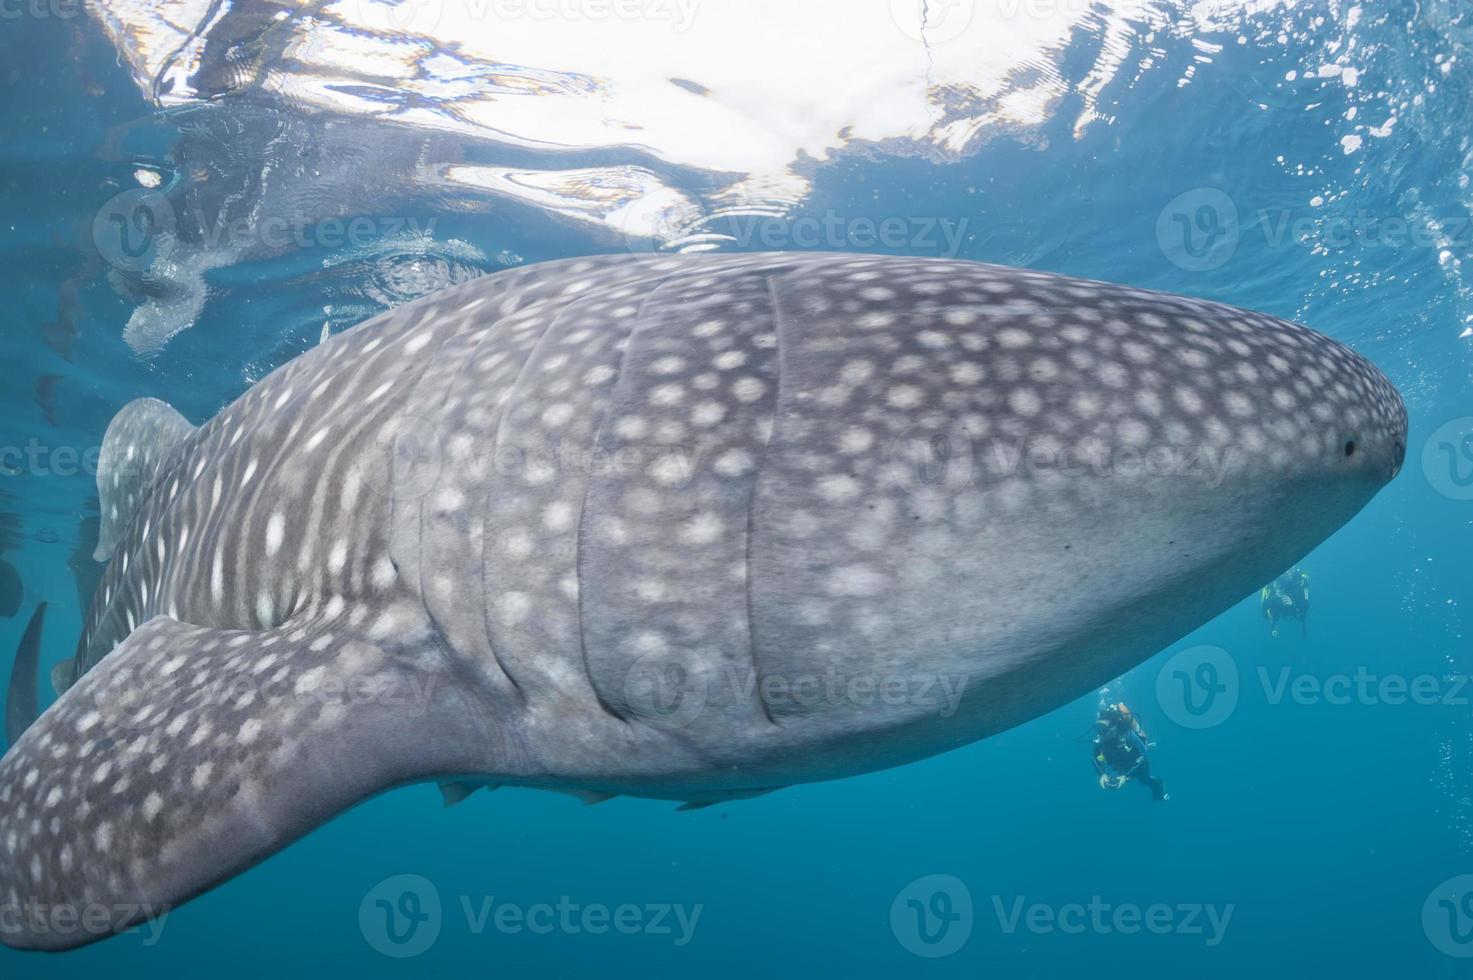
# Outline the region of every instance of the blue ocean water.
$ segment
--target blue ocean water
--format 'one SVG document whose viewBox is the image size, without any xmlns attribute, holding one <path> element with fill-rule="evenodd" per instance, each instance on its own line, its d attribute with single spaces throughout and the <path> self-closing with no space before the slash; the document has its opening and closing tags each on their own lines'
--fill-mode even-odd
<svg viewBox="0 0 1473 980">
<path fill-rule="evenodd" d="M 815 973 L 1054 977 L 1121 968 L 1136 976 L 1473 976 L 1473 901 L 1454 879 L 1473 872 L 1473 692 L 1465 617 L 1473 527 L 1473 292 L 1469 288 L 1473 12 L 1456 2 L 1262 4 L 1188 32 L 1162 29 L 1143 14 L 1114 22 L 1090 4 L 1047 61 L 1012 69 L 1058 79 L 1056 99 L 1034 119 L 984 123 L 960 150 L 936 153 L 876 140 L 794 165 L 804 188 L 743 209 L 714 193 L 711 174 L 645 144 L 552 150 L 440 134 L 409 155 L 465 165 L 605 170 L 631 161 L 700 206 L 694 237 L 719 248 L 802 247 L 958 255 L 1218 299 L 1309 324 L 1369 356 L 1404 392 L 1412 422 L 1407 468 L 1360 516 L 1301 563 L 1312 574 L 1314 609 L 1307 634 L 1268 635 L 1255 595 L 1110 685 L 1146 722 L 1173 799 L 1154 806 L 1143 789 L 1101 792 L 1088 758 L 1095 694 L 993 739 L 902 768 L 685 813 L 664 802 L 618 799 L 589 808 L 566 796 L 506 789 L 445 810 L 433 785 L 397 791 L 363 805 L 213 892 L 132 933 L 56 958 L 0 951 L 3 976 L 172 975 L 563 975 L 800 976 Z M 164 106 L 142 93 L 97 17 L 56 3 L 0 6 L 0 269 L 5 295 L 0 545 L 24 583 L 22 610 L 0 624 L 0 650 L 12 649 L 35 602 L 51 602 L 44 664 L 70 656 L 83 611 L 71 565 L 94 490 L 86 461 L 116 409 L 137 396 L 161 397 L 200 421 L 319 338 L 440 283 L 526 261 L 666 245 L 567 219 L 577 194 L 481 198 L 411 179 L 386 123 L 287 129 L 273 113 L 316 118 L 310 105 L 267 106 L 225 93 Z M 131 263 L 105 243 L 110 201 L 153 180 L 210 206 L 256 216 L 288 197 L 307 238 L 279 248 L 211 249 L 183 234 L 172 269 Z M 291 154 L 320 153 L 319 184 L 272 185 L 270 143 L 306 132 Z M 326 225 L 358 216 L 375 222 L 368 244 L 334 245 Z M 434 230 L 406 240 L 383 219 Z M 946 111 L 965 114 L 965 94 L 951 88 Z M 1096 87 L 1104 52 L 1118 68 Z"/>
</svg>

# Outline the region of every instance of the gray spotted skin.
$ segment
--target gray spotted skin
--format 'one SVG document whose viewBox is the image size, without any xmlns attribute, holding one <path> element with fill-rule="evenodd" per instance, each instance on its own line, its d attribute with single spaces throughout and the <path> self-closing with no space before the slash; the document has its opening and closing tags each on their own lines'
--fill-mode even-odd
<svg viewBox="0 0 1473 980">
<path fill-rule="evenodd" d="M 1130 668 L 1247 594 L 1351 518 L 1402 465 L 1407 418 L 1395 388 L 1354 352 L 1302 327 L 1209 302 L 966 262 L 854 256 L 774 255 L 586 258 L 520 269 L 456 287 L 363 324 L 286 365 L 196 431 L 164 418 L 154 439 L 129 408 L 105 457 L 161 459 L 118 542 L 77 649 L 75 683 L 0 762 L 0 901 L 31 910 L 102 903 L 162 909 L 218 884 L 372 793 L 429 778 L 707 802 L 899 764 L 992 734 L 1048 711 Z M 67 948 L 98 937 L 26 927 L 0 939 L 27 948 Z"/>
<path fill-rule="evenodd" d="M 93 557 L 98 561 L 109 560 L 133 517 L 152 490 L 161 472 L 169 470 L 176 449 L 195 429 L 174 408 L 156 399 L 141 399 L 129 405 L 129 410 L 116 417 L 104 437 L 97 475 L 98 487 L 110 502 L 101 515 L 98 542 Z"/>
</svg>

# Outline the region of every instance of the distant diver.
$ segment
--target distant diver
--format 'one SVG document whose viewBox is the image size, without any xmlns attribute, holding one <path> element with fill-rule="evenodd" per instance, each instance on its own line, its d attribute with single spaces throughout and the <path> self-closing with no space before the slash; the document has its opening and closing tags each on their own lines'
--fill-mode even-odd
<svg viewBox="0 0 1473 980">
<path fill-rule="evenodd" d="M 1120 790 L 1129 781 L 1134 780 L 1150 788 L 1153 800 L 1157 802 L 1167 801 L 1169 797 L 1162 779 L 1151 776 L 1147 754 L 1149 748 L 1153 747 L 1139 721 L 1122 701 L 1111 704 L 1102 704 L 1096 722 L 1096 732 L 1093 744 L 1093 761 L 1098 774 L 1100 788 L 1108 790 Z"/>
<path fill-rule="evenodd" d="M 1310 606 L 1309 574 L 1296 565 L 1261 590 L 1261 607 L 1263 615 L 1269 624 L 1271 637 L 1279 637 L 1280 624 L 1285 620 L 1296 619 L 1300 621 L 1303 635 L 1307 637 L 1307 618 Z"/>
</svg>

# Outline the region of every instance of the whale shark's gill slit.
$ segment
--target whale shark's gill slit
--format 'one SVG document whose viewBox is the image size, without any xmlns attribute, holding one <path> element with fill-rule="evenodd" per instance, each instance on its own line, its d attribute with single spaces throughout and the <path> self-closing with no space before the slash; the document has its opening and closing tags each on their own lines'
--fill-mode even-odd
<svg viewBox="0 0 1473 980">
<path fill-rule="evenodd" d="M 473 575 L 477 597 L 483 595 L 484 559 L 471 548 L 463 554 L 436 546 L 437 516 L 428 503 L 434 487 L 428 487 L 406 499 L 404 512 L 395 516 L 388 555 L 395 577 L 415 588 L 423 600 L 426 615 L 432 631 L 447 649 L 460 649 L 503 680 L 512 692 L 520 692 L 520 686 L 495 651 L 484 615 L 478 618 L 476 636 L 457 635 L 452 619 L 460 597 L 436 591 L 429 570 L 448 576 L 458 573 Z M 496 336 L 499 323 L 513 312 L 487 318 L 473 315 L 483 304 L 473 301 L 456 327 L 437 339 L 423 369 L 416 376 L 405 403 L 399 409 L 413 436 L 421 436 L 418 421 L 437 418 L 440 426 L 431 437 L 435 442 L 459 436 L 468 424 L 457 403 L 464 398 L 464 382 L 488 338 Z M 454 488 L 453 468 L 448 456 L 440 458 L 443 469 L 436 469 L 435 484 Z M 484 513 L 470 518 L 471 522 L 480 521 L 480 531 L 484 532 Z M 475 540 L 473 523 L 465 528 Z M 426 555 L 438 556 L 434 561 L 423 560 Z M 457 639 L 470 647 L 457 646 Z"/>
<path fill-rule="evenodd" d="M 772 419 L 755 463 L 746 508 L 744 551 L 744 598 L 747 622 L 748 650 L 750 657 L 758 702 L 767 721 L 774 725 L 779 725 L 763 693 L 765 687 L 758 647 L 758 634 L 753 595 L 753 549 L 755 508 L 762 475 L 772 440 L 775 436 L 783 404 L 784 359 L 787 349 L 783 336 L 784 330 L 782 308 L 773 276 L 768 274 L 764 279 L 771 309 L 773 335 L 775 344 L 773 377 L 774 385 Z"/>
<path fill-rule="evenodd" d="M 627 725 L 631 720 L 604 697 L 598 686 L 589 656 L 586 625 L 586 590 L 584 586 L 584 542 L 587 507 L 594 476 L 592 472 L 585 482 L 574 533 L 574 574 L 577 585 L 577 598 L 575 604 L 581 666 L 586 680 L 597 704 L 608 715 Z M 659 277 L 641 299 L 630 330 L 626 336 L 615 371 L 615 379 L 623 378 L 629 353 L 642 324 L 651 299 L 665 286 L 673 274 L 666 274 Z M 602 416 L 592 431 L 589 443 L 590 449 L 595 451 L 602 443 L 612 410 L 612 400 L 605 407 Z"/>
</svg>

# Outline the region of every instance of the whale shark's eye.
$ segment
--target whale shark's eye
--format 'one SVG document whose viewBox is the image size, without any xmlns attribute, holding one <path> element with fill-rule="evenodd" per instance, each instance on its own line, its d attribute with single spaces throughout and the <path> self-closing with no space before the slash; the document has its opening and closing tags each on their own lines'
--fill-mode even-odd
<svg viewBox="0 0 1473 980">
<path fill-rule="evenodd" d="M 1356 448 L 1356 444 L 1354 440 L 1350 440 L 1345 443 L 1344 453 L 1346 457 L 1350 457 L 1354 455 Z"/>
</svg>

